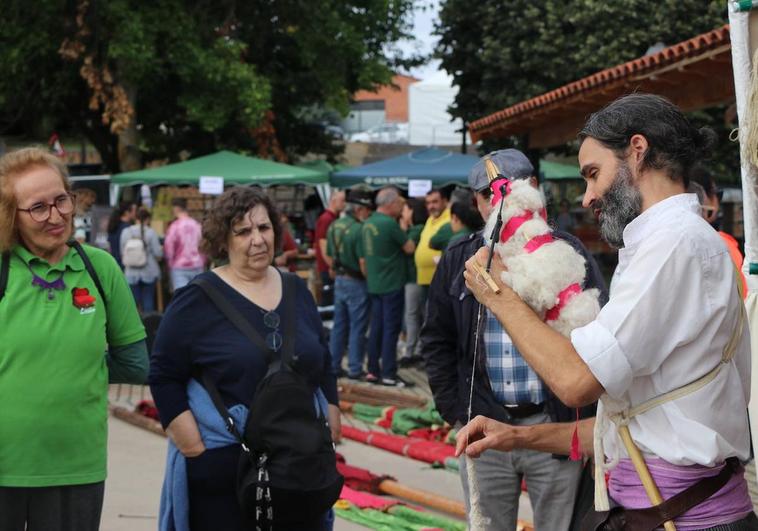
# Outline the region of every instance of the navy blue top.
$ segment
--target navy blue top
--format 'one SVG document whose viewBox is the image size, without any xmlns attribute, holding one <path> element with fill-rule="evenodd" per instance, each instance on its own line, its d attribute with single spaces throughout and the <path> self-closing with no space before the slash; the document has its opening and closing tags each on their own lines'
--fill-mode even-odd
<svg viewBox="0 0 758 531">
<path fill-rule="evenodd" d="M 178 415 L 189 409 L 186 387 L 196 368 L 208 373 L 216 383 L 218 390 L 227 407 L 241 403 L 248 406 L 258 384 L 267 372 L 264 353 L 228 320 L 199 287 L 190 284 L 177 291 L 160 324 L 151 355 L 149 383 L 164 428 Z M 335 375 L 331 367 L 329 351 L 322 331 L 323 326 L 314 301 L 304 282 L 298 278 L 296 284 L 296 308 L 295 369 L 316 387 L 320 386 L 329 402 L 336 405 L 338 401 Z M 264 310 L 243 296 L 213 272 L 205 272 L 198 277 L 212 283 L 248 320 L 264 337 L 272 330 L 263 323 Z M 284 334 L 284 295 L 276 311 L 282 319 L 279 329 Z"/>
<path fill-rule="evenodd" d="M 119 224 L 114 232 L 108 234 L 108 240 L 109 242 L 111 255 L 113 256 L 118 264 L 123 271 L 124 267 L 121 261 L 120 239 L 122 231 L 132 225 L 129 223 L 121 220 Z"/>
</svg>

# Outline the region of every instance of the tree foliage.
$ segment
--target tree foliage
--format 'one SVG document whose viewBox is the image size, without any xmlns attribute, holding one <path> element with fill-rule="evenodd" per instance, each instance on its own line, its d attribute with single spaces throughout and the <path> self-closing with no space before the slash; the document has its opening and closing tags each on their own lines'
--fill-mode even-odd
<svg viewBox="0 0 758 531">
<path fill-rule="evenodd" d="M 407 37 L 411 0 L 295 0 L 269 1 L 107 0 L 39 0 L 31 10 L 27 2 L 7 0 L 0 25 L 0 133 L 13 132 L 42 137 L 55 129 L 88 138 L 98 148 L 109 170 L 117 171 L 123 158 L 118 141 L 135 144 L 146 158 L 177 158 L 183 150 L 197 156 L 223 147 L 283 158 L 310 151 L 333 154 L 335 147 L 312 125 L 313 109 L 346 110 L 351 93 L 389 81 L 395 67 L 417 63 L 418 59 L 392 54 L 392 43 Z"/>
<path fill-rule="evenodd" d="M 451 112 L 468 122 L 604 69 L 644 55 L 649 48 L 659 43 L 670 45 L 726 24 L 726 4 L 720 0 L 627 0 L 623 2 L 592 0 L 545 0 L 541 2 L 526 0 L 483 0 L 474 3 L 464 0 L 447 0 L 443 3 L 436 32 L 440 39 L 436 53 L 460 90 Z M 718 155 L 723 170 L 733 167 L 735 148 L 726 141 L 728 133 L 721 108 L 720 120 L 718 110 L 693 114 L 696 123 L 715 127 L 722 141 Z"/>
</svg>

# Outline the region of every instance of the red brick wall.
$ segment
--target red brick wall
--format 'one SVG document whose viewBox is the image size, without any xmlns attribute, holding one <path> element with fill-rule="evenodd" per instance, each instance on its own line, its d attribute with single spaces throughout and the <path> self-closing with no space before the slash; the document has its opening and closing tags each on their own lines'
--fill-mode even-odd
<svg viewBox="0 0 758 531">
<path fill-rule="evenodd" d="M 395 75 L 392 81 L 392 85 L 384 85 L 378 88 L 376 92 L 372 92 L 363 90 L 354 94 L 353 101 L 380 100 L 385 101 L 385 107 L 386 121 L 391 122 L 408 122 L 408 87 L 419 80 L 411 76 L 401 75 Z"/>
</svg>

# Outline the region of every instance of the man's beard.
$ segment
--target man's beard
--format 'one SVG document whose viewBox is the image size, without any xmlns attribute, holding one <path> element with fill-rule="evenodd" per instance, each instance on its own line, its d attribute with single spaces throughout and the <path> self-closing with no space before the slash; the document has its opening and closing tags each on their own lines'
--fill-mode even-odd
<svg viewBox="0 0 758 531">
<path fill-rule="evenodd" d="M 621 161 L 614 180 L 609 188 L 603 196 L 594 202 L 593 208 L 600 210 L 599 220 L 601 237 L 612 246 L 617 249 L 623 247 L 623 232 L 626 226 L 641 213 L 642 198 L 638 189 L 634 186 L 631 170 L 626 162 Z"/>
</svg>

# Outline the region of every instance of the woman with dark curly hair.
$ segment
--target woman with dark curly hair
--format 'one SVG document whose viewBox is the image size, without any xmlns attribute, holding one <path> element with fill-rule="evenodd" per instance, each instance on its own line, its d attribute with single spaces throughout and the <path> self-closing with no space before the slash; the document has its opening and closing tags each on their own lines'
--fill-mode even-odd
<svg viewBox="0 0 758 531">
<path fill-rule="evenodd" d="M 203 224 L 201 246 L 203 253 L 215 262 L 229 260 L 227 264 L 200 275 L 191 284 L 177 291 L 163 318 L 154 344 L 149 381 L 161 421 L 170 438 L 166 476 L 161 503 L 160 530 L 233 530 L 254 529 L 256 525 L 246 522 L 238 503 L 235 488 L 240 445 L 228 440 L 221 417 L 214 409 L 206 415 L 215 426 L 205 425 L 195 375 L 200 373 L 214 381 L 223 402 L 240 426 L 244 426 L 247 408 L 254 391 L 267 372 L 266 355 L 219 310 L 197 283 L 198 279 L 212 285 L 266 340 L 270 350 L 278 351 L 282 345 L 282 331 L 286 329 L 285 298 L 295 296 L 296 318 L 294 345 L 294 369 L 308 379 L 315 391 L 320 388 L 328 402 L 328 419 L 334 441 L 339 437 L 339 417 L 336 384 L 316 305 L 304 282 L 297 279 L 296 288 L 287 293 L 282 275 L 272 264 L 281 235 L 280 217 L 266 193 L 259 188 L 237 187 L 226 191 L 207 214 Z M 319 530 L 331 527 L 324 521 L 300 523 L 296 528 Z"/>
</svg>

